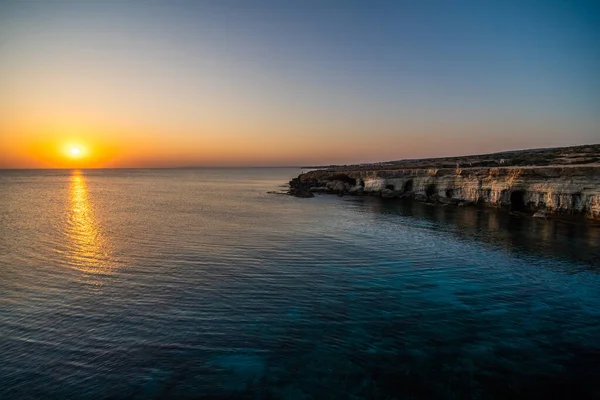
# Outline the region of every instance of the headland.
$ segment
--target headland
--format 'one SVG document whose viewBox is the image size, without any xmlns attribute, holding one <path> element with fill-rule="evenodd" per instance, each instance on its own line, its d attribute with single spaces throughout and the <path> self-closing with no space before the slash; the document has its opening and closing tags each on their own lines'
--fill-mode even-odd
<svg viewBox="0 0 600 400">
<path fill-rule="evenodd" d="M 391 161 L 379 163 L 323 167 L 303 173 L 289 182 L 289 195 L 301 197 L 312 197 L 317 193 L 327 193 L 341 195 L 370 195 L 392 200 L 405 199 L 447 205 L 497 207 L 537 217 L 580 217 L 600 221 L 600 144 L 571 147 L 525 150 L 470 156 Z"/>
</svg>

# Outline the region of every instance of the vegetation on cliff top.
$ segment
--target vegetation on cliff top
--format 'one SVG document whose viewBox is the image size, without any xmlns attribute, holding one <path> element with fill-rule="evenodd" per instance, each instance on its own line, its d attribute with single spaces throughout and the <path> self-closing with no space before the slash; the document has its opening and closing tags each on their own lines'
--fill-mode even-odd
<svg viewBox="0 0 600 400">
<path fill-rule="evenodd" d="M 308 168 L 333 169 L 351 169 L 355 170 L 368 169 L 384 169 L 388 170 L 399 169 L 432 168 L 455 168 L 457 165 L 462 168 L 479 167 L 505 167 L 512 166 L 585 165 L 600 163 L 600 144 L 567 147 L 520 150 L 478 155 L 417 159 L 408 159 L 376 163 L 351 165 L 336 165 L 312 167 L 304 167 Z"/>
</svg>

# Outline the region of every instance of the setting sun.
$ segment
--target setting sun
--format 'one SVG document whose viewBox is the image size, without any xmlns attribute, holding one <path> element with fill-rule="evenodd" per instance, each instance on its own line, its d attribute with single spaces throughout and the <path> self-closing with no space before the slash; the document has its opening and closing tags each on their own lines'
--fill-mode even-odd
<svg viewBox="0 0 600 400">
<path fill-rule="evenodd" d="M 62 145 L 63 162 L 69 163 L 72 167 L 73 166 L 72 162 L 76 162 L 78 167 L 85 166 L 81 163 L 85 162 L 86 166 L 87 166 L 90 156 L 92 155 L 90 149 L 89 145 L 85 144 L 78 140 L 79 141 L 68 141 Z"/>
<path fill-rule="evenodd" d="M 74 159 L 79 159 L 84 157 L 87 156 L 88 151 L 85 146 L 83 146 L 79 143 L 72 143 L 68 144 L 65 144 L 64 148 L 63 152 L 64 151 L 69 158 Z"/>
<path fill-rule="evenodd" d="M 46 168 L 89 168 L 112 167 L 111 162 L 115 159 L 117 152 L 126 147 L 117 147 L 114 142 L 109 140 L 97 133 L 89 129 L 79 128 L 77 136 L 68 136 L 61 132 L 68 132 L 77 129 L 69 129 L 62 127 L 48 129 L 46 134 L 32 137 L 31 143 L 23 142 L 23 147 L 27 148 L 32 164 L 36 163 Z"/>
</svg>

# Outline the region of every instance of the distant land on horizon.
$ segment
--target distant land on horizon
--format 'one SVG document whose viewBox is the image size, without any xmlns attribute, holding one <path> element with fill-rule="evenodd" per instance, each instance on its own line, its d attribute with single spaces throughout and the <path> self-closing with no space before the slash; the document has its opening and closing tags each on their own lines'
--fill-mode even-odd
<svg viewBox="0 0 600 400">
<path fill-rule="evenodd" d="M 571 165 L 586 165 L 600 163 L 600 144 L 585 144 L 565 147 L 543 148 L 510 150 L 492 153 L 471 155 L 409 159 L 357 164 L 337 165 L 303 166 L 302 169 L 319 169 L 354 168 L 359 169 L 372 168 L 391 169 L 416 168 L 453 168 L 458 164 L 461 168 L 478 167 L 526 166 Z"/>
</svg>

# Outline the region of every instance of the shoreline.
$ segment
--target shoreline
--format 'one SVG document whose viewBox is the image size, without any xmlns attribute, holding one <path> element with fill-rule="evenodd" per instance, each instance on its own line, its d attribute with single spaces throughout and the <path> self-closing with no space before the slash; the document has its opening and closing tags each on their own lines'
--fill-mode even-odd
<svg viewBox="0 0 600 400">
<path fill-rule="evenodd" d="M 388 169 L 382 166 L 368 168 L 355 166 L 316 170 L 303 173 L 289 182 L 288 195 L 308 198 L 317 193 L 363 196 L 377 196 L 387 199 L 409 199 L 426 203 L 460 206 L 479 206 L 505 209 L 540 218 L 557 217 L 564 220 L 582 217 L 594 221 L 600 221 L 600 165 L 595 163 L 582 165 L 522 166 L 491 167 L 483 168 L 434 168 Z"/>
</svg>

